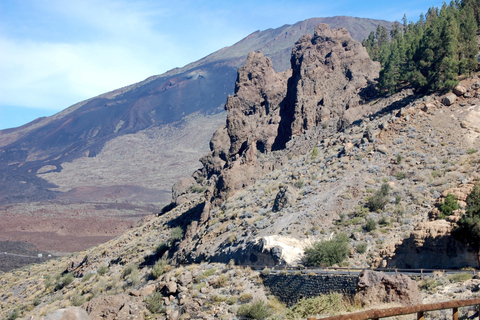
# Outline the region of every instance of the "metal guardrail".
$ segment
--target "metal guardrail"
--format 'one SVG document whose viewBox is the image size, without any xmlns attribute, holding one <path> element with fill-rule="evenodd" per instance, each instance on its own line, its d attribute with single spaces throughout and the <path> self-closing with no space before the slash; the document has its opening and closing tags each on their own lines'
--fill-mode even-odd
<svg viewBox="0 0 480 320">
<path fill-rule="evenodd" d="M 399 273 L 406 274 L 414 276 L 415 275 L 423 276 L 428 274 L 432 274 L 436 272 L 445 274 L 466 273 L 477 274 L 477 270 L 473 269 L 459 270 L 461 269 L 412 269 L 390 268 L 350 268 L 346 267 L 324 268 L 317 268 L 295 267 L 288 267 L 274 266 L 270 267 L 250 266 L 253 269 L 259 271 L 268 268 L 272 272 L 285 272 L 289 273 L 296 272 L 300 272 L 304 274 L 314 273 L 319 274 L 325 273 L 326 274 L 357 274 L 364 270 L 381 271 L 381 272 L 398 274 Z"/>
<path fill-rule="evenodd" d="M 372 319 L 377 320 L 381 318 L 412 314 L 417 314 L 417 320 L 424 320 L 424 313 L 430 311 L 442 310 L 447 309 L 452 309 L 452 320 L 458 320 L 459 318 L 458 308 L 463 307 L 478 305 L 480 306 L 480 298 L 475 299 L 461 300 L 456 300 L 445 302 L 429 304 L 421 304 L 412 306 L 388 308 L 386 309 L 373 309 L 365 311 L 330 317 L 320 319 L 314 318 L 307 318 L 307 320 L 363 320 Z"/>
</svg>

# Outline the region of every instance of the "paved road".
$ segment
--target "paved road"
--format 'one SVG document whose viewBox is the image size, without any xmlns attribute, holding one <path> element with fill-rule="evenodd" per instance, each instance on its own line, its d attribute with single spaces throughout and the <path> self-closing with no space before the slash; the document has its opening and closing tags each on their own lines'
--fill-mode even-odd
<svg viewBox="0 0 480 320">
<path fill-rule="evenodd" d="M 40 257 L 36 256 L 30 256 L 18 254 L 14 254 L 6 252 L 2 252 L 4 253 L 1 255 L 15 256 L 29 258 L 33 258 L 40 259 Z"/>
</svg>

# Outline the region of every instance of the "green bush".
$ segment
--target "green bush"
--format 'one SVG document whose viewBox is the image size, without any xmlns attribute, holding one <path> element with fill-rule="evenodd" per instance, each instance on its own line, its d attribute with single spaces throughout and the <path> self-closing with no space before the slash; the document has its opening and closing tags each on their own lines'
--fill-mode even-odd
<svg viewBox="0 0 480 320">
<path fill-rule="evenodd" d="M 318 156 L 319 152 L 318 151 L 317 145 L 316 147 L 315 145 L 312 151 L 311 156 L 312 159 Z"/>
<path fill-rule="evenodd" d="M 159 277 L 165 273 L 165 268 L 168 264 L 168 260 L 166 259 L 161 259 L 157 260 L 151 271 L 151 274 L 154 279 L 158 279 Z"/>
<path fill-rule="evenodd" d="M 137 266 L 133 265 L 130 265 L 126 266 L 123 270 L 122 274 L 122 278 L 124 278 L 124 279 L 128 276 L 133 272 L 133 270 L 137 269 L 138 270 Z"/>
<path fill-rule="evenodd" d="M 10 313 L 6 319 L 9 320 L 14 320 L 18 318 L 19 316 L 19 310 L 17 309 L 13 309 Z"/>
<path fill-rule="evenodd" d="M 84 274 L 82 278 L 82 282 L 85 282 L 92 278 L 94 275 L 95 274 L 90 272 L 85 274 Z"/>
<path fill-rule="evenodd" d="M 397 180 L 403 180 L 406 176 L 407 175 L 403 172 L 399 171 L 400 172 L 397 172 L 395 176 Z"/>
<path fill-rule="evenodd" d="M 375 192 L 372 196 L 368 198 L 367 203 L 367 207 L 371 210 L 369 211 L 373 212 L 380 210 L 383 210 L 386 205 L 388 202 L 388 197 L 387 197 L 390 190 L 390 186 L 388 183 L 384 183 L 381 187 L 381 189 Z"/>
<path fill-rule="evenodd" d="M 163 295 L 159 292 L 155 292 L 145 297 L 144 300 L 146 304 L 147 309 L 152 313 L 154 314 L 158 314 L 165 313 L 166 309 L 163 304 Z"/>
<path fill-rule="evenodd" d="M 467 154 L 472 154 L 477 152 L 477 150 L 473 148 L 469 148 L 468 150 L 467 148 Z"/>
<path fill-rule="evenodd" d="M 384 226 L 385 226 L 389 224 L 389 221 L 387 217 L 383 216 L 379 219 L 378 224 Z"/>
<path fill-rule="evenodd" d="M 166 242 L 160 242 L 155 249 L 155 254 L 161 256 L 169 249 L 168 243 Z"/>
<path fill-rule="evenodd" d="M 440 216 L 443 220 L 446 216 L 450 216 L 455 210 L 459 209 L 458 201 L 454 195 L 450 193 L 448 193 L 444 200 L 444 201 L 440 206 L 440 210 L 441 214 Z"/>
<path fill-rule="evenodd" d="M 359 254 L 363 254 L 365 253 L 367 248 L 367 244 L 365 243 L 361 243 L 356 246 L 357 251 Z"/>
<path fill-rule="evenodd" d="M 349 251 L 348 241 L 348 237 L 345 233 L 340 233 L 335 239 L 331 240 L 326 240 L 314 243 L 311 247 L 307 247 L 305 250 L 304 263 L 309 266 L 330 266 L 341 262 L 346 259 Z"/>
<path fill-rule="evenodd" d="M 60 277 L 57 281 L 57 283 L 55 287 L 55 290 L 60 290 L 65 287 L 72 283 L 74 281 L 74 277 L 72 273 L 67 273 Z"/>
<path fill-rule="evenodd" d="M 233 305 L 237 303 L 238 301 L 238 297 L 232 296 L 230 296 L 226 301 L 227 304 L 229 305 Z"/>
<path fill-rule="evenodd" d="M 203 272 L 202 277 L 202 278 L 206 278 L 215 274 L 217 270 L 214 268 L 210 268 Z"/>
<path fill-rule="evenodd" d="M 286 318 L 289 319 L 295 319 L 304 318 L 320 315 L 328 315 L 337 313 L 341 311 L 345 310 L 345 303 L 343 297 L 340 293 L 330 293 L 332 294 L 322 295 L 311 298 L 303 298 L 288 311 Z"/>
<path fill-rule="evenodd" d="M 240 301 L 243 302 L 247 302 L 252 300 L 253 298 L 252 294 L 250 293 L 245 293 L 240 296 Z"/>
<path fill-rule="evenodd" d="M 271 270 L 267 267 L 266 267 L 262 270 L 261 275 L 264 276 L 268 276 L 271 272 Z"/>
<path fill-rule="evenodd" d="M 85 303 L 86 299 L 84 296 L 80 295 L 74 295 L 71 299 L 71 303 L 72 305 L 77 307 L 80 306 L 84 303 Z"/>
<path fill-rule="evenodd" d="M 266 303 L 262 300 L 259 300 L 255 301 L 250 304 L 245 304 L 241 306 L 240 307 L 237 312 L 237 315 L 241 317 L 245 317 L 251 319 L 255 319 L 259 320 L 264 319 L 270 316 L 271 312 L 270 308 L 267 303 Z"/>
<path fill-rule="evenodd" d="M 301 189 L 304 185 L 304 181 L 303 179 L 300 179 L 296 180 L 295 184 L 296 188 Z"/>
<path fill-rule="evenodd" d="M 470 280 L 473 278 L 473 274 L 465 273 L 456 273 L 458 274 L 453 274 L 448 276 L 448 279 L 452 282 L 463 282 L 469 280 Z"/>
<path fill-rule="evenodd" d="M 99 267 L 97 271 L 97 275 L 98 273 L 101 277 L 102 276 L 106 274 L 108 270 L 108 266 L 104 265 L 103 265 Z"/>
<path fill-rule="evenodd" d="M 368 219 L 366 222 L 365 229 L 367 232 L 370 232 L 376 229 L 377 225 L 376 221 L 372 219 Z"/>
<path fill-rule="evenodd" d="M 398 155 L 397 153 L 396 159 L 396 163 L 399 164 L 402 162 L 403 158 L 403 156 L 399 153 Z"/>
<path fill-rule="evenodd" d="M 171 230 L 170 236 L 170 240 L 172 243 L 182 239 L 183 237 L 183 230 L 179 225 Z"/>
</svg>

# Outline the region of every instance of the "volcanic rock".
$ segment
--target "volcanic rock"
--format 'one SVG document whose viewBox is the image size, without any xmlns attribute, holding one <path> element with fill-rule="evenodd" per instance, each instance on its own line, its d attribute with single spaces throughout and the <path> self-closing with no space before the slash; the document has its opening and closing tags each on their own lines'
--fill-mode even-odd
<svg viewBox="0 0 480 320">
<path fill-rule="evenodd" d="M 362 301 L 362 305 L 374 305 L 386 303 L 399 303 L 403 305 L 414 305 L 422 302 L 422 298 L 417 286 L 416 282 L 409 278 L 407 275 L 401 274 L 394 276 L 390 276 L 382 272 L 376 272 L 368 270 L 364 270 L 359 274 L 358 291 L 355 297 Z"/>
</svg>

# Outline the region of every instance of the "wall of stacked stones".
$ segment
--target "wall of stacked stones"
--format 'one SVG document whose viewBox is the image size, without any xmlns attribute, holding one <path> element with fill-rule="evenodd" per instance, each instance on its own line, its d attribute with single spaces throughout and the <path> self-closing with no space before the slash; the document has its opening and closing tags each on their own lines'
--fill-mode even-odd
<svg viewBox="0 0 480 320">
<path fill-rule="evenodd" d="M 296 303 L 302 298 L 307 298 L 329 293 L 336 292 L 349 296 L 354 296 L 357 288 L 358 280 L 358 276 L 340 275 L 307 275 L 272 273 L 263 277 L 263 282 L 265 286 L 269 288 L 270 292 L 280 300 L 290 306 Z"/>
</svg>

